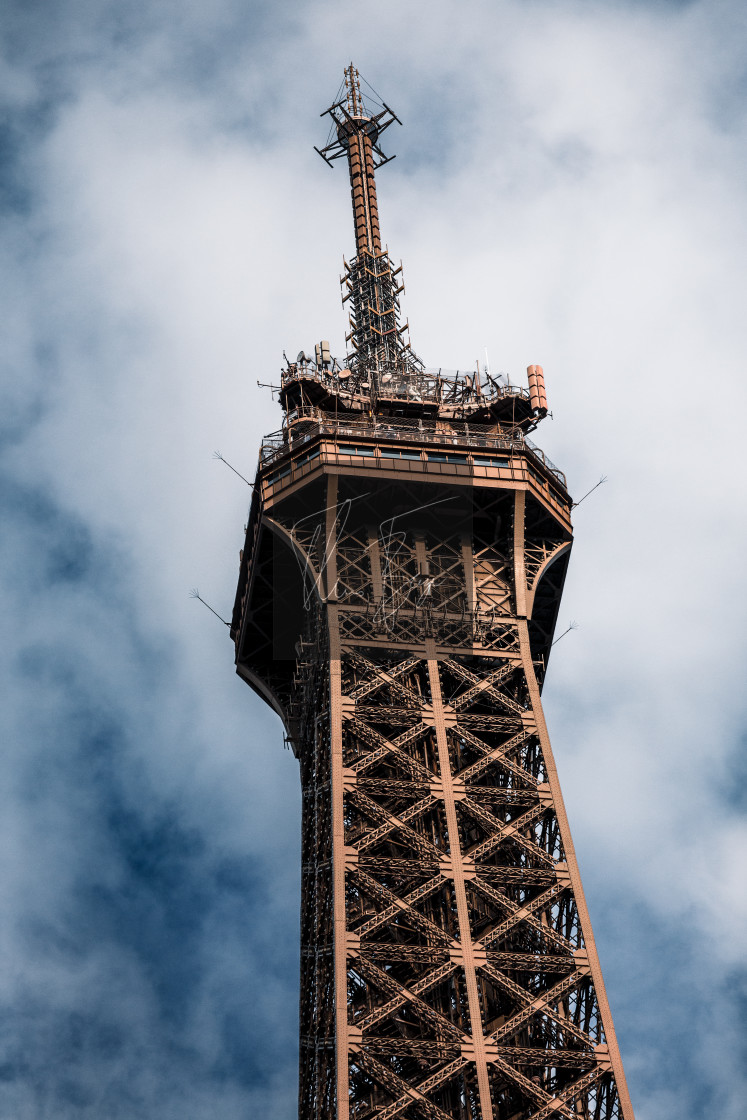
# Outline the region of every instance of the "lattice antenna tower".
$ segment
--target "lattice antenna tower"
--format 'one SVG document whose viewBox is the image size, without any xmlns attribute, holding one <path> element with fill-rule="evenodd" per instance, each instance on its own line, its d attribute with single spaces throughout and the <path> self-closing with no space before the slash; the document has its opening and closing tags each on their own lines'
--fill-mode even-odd
<svg viewBox="0 0 747 1120">
<path fill-rule="evenodd" d="M 328 162 L 348 158 L 357 250 L 342 279 L 351 325 L 347 359 L 337 360 L 324 340 L 285 365 L 279 390 L 284 425 L 262 443 L 231 626 L 238 674 L 279 714 L 300 766 L 303 793 L 299 1119 L 307 1120 L 633 1120 L 633 1114 L 540 698 L 573 537 L 567 479 L 526 436 L 547 414 L 543 370 L 530 364 L 526 388 L 479 373 L 426 369 L 409 347 L 399 315 L 399 274 L 381 246 L 374 173 L 385 161 L 380 136 L 397 118 L 384 102 L 372 108 L 361 94 L 361 77 L 351 64 L 330 115 L 333 133 L 320 153 Z"/>
<path fill-rule="evenodd" d="M 351 262 L 344 262 L 343 304 L 350 304 L 347 367 L 351 376 L 351 387 L 368 393 L 375 409 L 382 387 L 410 385 L 416 392 L 418 377 L 424 366 L 409 344 L 409 324 L 401 324 L 399 297 L 404 288 L 401 278 L 402 266 L 394 267 L 386 247 L 382 248 L 374 171 L 395 157 L 386 157 L 380 146 L 381 135 L 394 122 L 400 123 L 395 113 L 383 102 L 378 112 L 367 106 L 362 94 L 359 74 L 352 63 L 344 72 L 345 97 L 325 110 L 332 123 L 330 139 L 324 148 L 315 150 L 331 165 L 334 160 L 345 157 L 349 168 L 355 232 L 356 254 Z"/>
</svg>

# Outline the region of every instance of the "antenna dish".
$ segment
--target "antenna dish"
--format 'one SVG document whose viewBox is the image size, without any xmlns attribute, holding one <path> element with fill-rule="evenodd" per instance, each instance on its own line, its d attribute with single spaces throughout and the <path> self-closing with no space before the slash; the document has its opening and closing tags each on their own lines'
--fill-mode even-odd
<svg viewBox="0 0 747 1120">
<path fill-rule="evenodd" d="M 297 356 L 296 362 L 301 364 L 305 364 L 308 360 L 304 352 L 305 351 L 300 351 Z"/>
<path fill-rule="evenodd" d="M 346 368 L 340 371 L 338 376 L 340 380 L 347 380 L 351 375 L 351 370 Z"/>
</svg>

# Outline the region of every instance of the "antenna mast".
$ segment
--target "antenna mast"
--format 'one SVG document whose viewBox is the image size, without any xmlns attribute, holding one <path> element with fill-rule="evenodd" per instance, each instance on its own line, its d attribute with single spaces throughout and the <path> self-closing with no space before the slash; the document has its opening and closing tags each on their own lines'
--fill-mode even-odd
<svg viewBox="0 0 747 1120">
<path fill-rule="evenodd" d="M 332 129 L 326 146 L 317 152 L 331 165 L 335 159 L 347 157 L 350 180 L 357 254 L 351 263 L 345 262 L 345 274 L 342 279 L 343 303 L 350 301 L 350 333 L 345 337 L 350 349 L 347 359 L 353 378 L 352 388 L 368 391 L 375 409 L 383 378 L 404 380 L 423 371 L 423 364 L 413 351 L 407 338 L 409 324 L 400 325 L 399 295 L 405 287 L 396 281 L 402 270 L 393 268 L 387 249 L 382 250 L 375 180 L 375 171 L 396 157 L 387 157 L 379 146 L 380 135 L 395 121 L 401 124 L 395 113 L 382 101 L 379 113 L 368 107 L 361 93 L 359 73 L 351 62 L 344 75 L 345 96 L 322 113 L 331 117 Z"/>
<path fill-rule="evenodd" d="M 365 115 L 361 93 L 359 75 L 352 63 L 345 71 L 345 84 L 347 92 L 347 119 L 344 134 L 346 138 L 357 252 L 378 255 L 381 251 L 381 241 L 375 180 L 374 151 L 373 128 L 370 132 L 366 127 L 374 122 Z"/>
</svg>

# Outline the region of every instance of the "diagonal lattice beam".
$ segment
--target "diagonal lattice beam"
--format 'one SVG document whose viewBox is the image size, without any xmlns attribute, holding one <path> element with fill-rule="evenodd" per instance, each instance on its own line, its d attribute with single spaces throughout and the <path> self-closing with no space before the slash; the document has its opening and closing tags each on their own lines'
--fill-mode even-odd
<svg viewBox="0 0 747 1120">
<path fill-rule="evenodd" d="M 386 909 L 356 928 L 354 932 L 361 937 L 372 932 L 391 918 L 398 912 L 405 914 L 416 927 L 435 937 L 443 943 L 451 943 L 452 938 L 445 930 L 415 909 L 414 903 L 443 887 L 444 883 L 442 876 L 435 877 L 413 891 L 404 900 L 360 869 L 353 868 L 349 874 L 352 880 L 356 880 L 370 896 L 382 902 Z"/>
<path fill-rule="evenodd" d="M 427 856 L 440 856 L 438 848 L 428 839 L 409 825 L 403 814 L 397 815 L 391 813 L 361 791 L 355 788 L 349 794 L 352 802 L 373 819 L 382 821 L 382 837 L 392 831 L 397 831 L 407 838 L 410 845 Z M 411 815 L 416 817 L 426 811 L 437 800 L 430 796 L 411 808 Z M 359 842 L 364 845 L 363 850 L 375 841 L 366 836 Z"/>
<path fill-rule="evenodd" d="M 463 1039 L 464 1033 L 445 1016 L 420 998 L 422 994 L 451 977 L 458 971 L 458 966 L 451 962 L 447 962 L 418 980 L 408 985 L 403 984 L 362 955 L 357 959 L 354 967 L 363 976 L 392 997 L 388 1002 L 374 1009 L 355 1023 L 364 1033 L 406 1004 L 419 1016 L 456 1039 Z"/>
<path fill-rule="evenodd" d="M 354 717 L 348 720 L 348 725 L 362 741 L 367 743 L 373 747 L 374 751 L 358 757 L 350 762 L 350 768 L 359 773 L 363 772 L 388 755 L 395 757 L 405 771 L 413 777 L 417 776 L 431 781 L 433 776 L 427 768 L 402 749 L 399 742 L 389 740 L 361 720 Z M 427 731 L 426 725 L 420 724 L 417 730 Z M 402 741 L 403 736 L 397 738 Z M 412 735 L 412 730 L 408 733 Z"/>
<path fill-rule="evenodd" d="M 457 1074 L 467 1063 L 461 1059 L 453 1061 L 429 1079 L 433 1084 L 425 1088 L 411 1086 L 391 1069 L 368 1053 L 357 1056 L 363 1066 L 368 1069 L 377 1080 L 394 1095 L 400 1094 L 399 1099 L 385 1109 L 369 1113 L 371 1117 L 375 1116 L 377 1120 L 391 1120 L 410 1105 L 414 1105 L 420 1112 L 431 1120 L 454 1120 L 451 1116 L 426 1097 L 426 1093 Z"/>
<path fill-rule="evenodd" d="M 492 747 L 470 731 L 464 728 L 457 722 L 456 734 L 481 753 L 483 757 L 459 771 L 458 776 L 465 782 L 474 781 L 493 765 L 499 764 L 528 786 L 536 788 L 538 783 L 536 778 L 523 767 L 509 759 L 509 753 L 519 747 L 531 738 L 532 732 L 522 731 L 515 735 L 500 747 Z M 453 729 L 449 729 L 453 735 Z"/>
<path fill-rule="evenodd" d="M 459 1058 L 450 1062 L 428 1078 L 418 1084 L 416 1090 L 422 1098 L 426 1092 L 432 1092 L 440 1087 L 447 1081 L 458 1075 L 468 1064 L 467 1060 Z M 409 1092 L 391 1105 L 377 1113 L 376 1120 L 391 1120 L 405 1110 L 411 1102 L 412 1098 Z"/>
<path fill-rule="evenodd" d="M 485 963 L 481 968 L 482 973 L 495 984 L 513 996 L 526 1009 L 531 1008 L 533 1014 L 541 1013 L 551 1019 L 567 1033 L 572 1035 L 582 1045 L 592 1050 L 595 1044 L 593 1039 L 566 1016 L 558 1013 L 547 1000 L 544 994 L 534 995 L 517 985 L 497 969 Z M 560 998 L 572 990 L 572 985 L 553 998 Z M 575 980 L 577 985 L 585 977 L 576 973 Z M 560 984 L 569 984 L 573 977 L 567 977 Z"/>
<path fill-rule="evenodd" d="M 471 684 L 470 688 L 452 701 L 451 706 L 457 711 L 461 711 L 470 704 L 482 694 L 486 694 L 495 702 L 520 718 L 525 715 L 526 709 L 504 693 L 498 690 L 496 686 L 517 670 L 514 662 L 498 668 L 486 676 L 481 678 L 453 659 L 447 658 L 444 663 L 453 674 L 465 682 Z"/>
<path fill-rule="evenodd" d="M 531 839 L 523 835 L 522 830 L 534 823 L 548 812 L 547 806 L 541 803 L 527 810 L 516 818 L 506 822 L 500 821 L 495 815 L 478 804 L 469 795 L 460 802 L 461 808 L 493 834 L 469 851 L 473 858 L 478 858 L 495 850 L 495 846 L 506 839 L 514 840 L 536 857 L 545 861 L 552 856 Z"/>
<path fill-rule="evenodd" d="M 591 1071 L 556 1095 L 556 1096 L 533 1115 L 532 1120 L 546 1120 L 558 1112 L 560 1106 L 592 1088 L 603 1076 L 604 1070 L 598 1068 Z"/>
<path fill-rule="evenodd" d="M 575 974 L 565 978 L 508 1019 L 490 1034 L 490 1039 L 495 1042 L 499 1042 L 503 1039 L 510 1037 L 530 1019 L 540 1012 L 558 1022 L 558 1015 L 552 1008 L 552 1002 L 571 992 L 579 984 L 579 977 Z M 594 1045 L 591 1039 L 566 1017 L 561 1017 L 560 1024 L 564 1030 L 575 1037 L 585 1045 Z"/>
<path fill-rule="evenodd" d="M 508 910 L 511 915 L 480 936 L 480 944 L 484 949 L 504 938 L 520 922 L 525 921 L 559 948 L 572 955 L 577 947 L 565 937 L 550 926 L 543 923 L 535 917 L 535 911 L 540 910 L 559 897 L 566 888 L 557 882 L 532 900 L 519 905 L 492 887 L 479 876 L 472 880 L 473 887 L 481 892 L 495 904 Z"/>
<path fill-rule="evenodd" d="M 398 678 L 412 671 L 418 664 L 420 658 L 408 657 L 398 664 L 388 669 L 383 668 L 364 656 L 360 651 L 354 650 L 349 652 L 348 656 L 351 662 L 364 670 L 370 678 L 356 686 L 348 695 L 356 701 L 384 687 L 390 688 L 418 707 L 420 703 L 420 697 L 405 685 L 400 682 Z"/>
</svg>

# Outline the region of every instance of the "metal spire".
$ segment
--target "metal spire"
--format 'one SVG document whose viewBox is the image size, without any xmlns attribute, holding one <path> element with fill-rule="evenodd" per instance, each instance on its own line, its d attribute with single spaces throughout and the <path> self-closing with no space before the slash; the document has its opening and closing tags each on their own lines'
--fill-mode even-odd
<svg viewBox="0 0 747 1120">
<path fill-rule="evenodd" d="M 316 151 L 331 165 L 336 158 L 347 157 L 350 179 L 357 255 L 351 263 L 345 262 L 345 274 L 342 279 L 343 303 L 351 302 L 348 362 L 355 379 L 354 385 L 368 389 L 375 407 L 383 379 L 404 379 L 424 368 L 407 341 L 408 324 L 400 325 L 399 295 L 405 288 L 398 280 L 402 268 L 393 268 L 387 249 L 382 249 L 375 179 L 375 171 L 393 158 L 385 155 L 379 144 L 380 136 L 393 122 L 401 123 L 394 112 L 383 102 L 378 113 L 368 106 L 362 95 L 360 74 L 351 62 L 344 75 L 345 97 L 324 111 L 332 120 L 331 134 L 325 147 Z"/>
<path fill-rule="evenodd" d="M 550 654 L 572 540 L 571 501 L 563 475 L 524 436 L 547 411 L 542 367 L 528 367 L 529 389 L 456 371 L 453 379 L 421 372 L 397 325 L 398 291 L 387 252 L 380 248 L 374 177 L 381 132 L 395 118 L 386 105 L 373 113 L 361 95 L 362 80 L 351 64 L 330 113 L 333 137 L 320 154 L 328 161 L 347 156 L 353 196 L 357 252 L 343 283 L 352 305 L 349 368 L 342 368 L 321 340 L 312 359 L 302 351 L 282 374 L 283 429 L 263 442 L 243 549 L 231 628 L 238 674 L 279 714 L 299 763 L 303 791 L 299 1120 L 634 1120 L 539 693 Z"/>
</svg>

